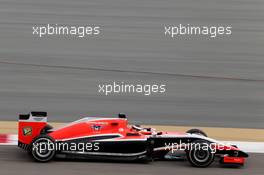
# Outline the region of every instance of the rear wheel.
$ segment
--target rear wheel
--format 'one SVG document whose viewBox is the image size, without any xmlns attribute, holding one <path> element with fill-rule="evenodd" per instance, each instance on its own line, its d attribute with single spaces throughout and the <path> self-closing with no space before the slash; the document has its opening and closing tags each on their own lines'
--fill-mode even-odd
<svg viewBox="0 0 264 175">
<path fill-rule="evenodd" d="M 208 137 L 206 133 L 203 131 L 199 129 L 191 129 L 186 132 L 187 133 L 200 135 L 207 137 Z"/>
<path fill-rule="evenodd" d="M 39 162 L 46 162 L 51 161 L 54 157 L 56 152 L 55 147 L 55 142 L 53 138 L 47 135 L 40 135 L 32 141 L 31 148 L 31 152 L 33 159 Z"/>
<path fill-rule="evenodd" d="M 210 143 L 206 141 L 202 140 L 198 140 L 193 142 L 189 145 L 191 145 L 186 151 L 186 155 L 189 162 L 192 166 L 197 167 L 203 167 L 201 168 L 208 167 L 214 160 L 215 155 L 214 153 L 210 146 Z"/>
</svg>

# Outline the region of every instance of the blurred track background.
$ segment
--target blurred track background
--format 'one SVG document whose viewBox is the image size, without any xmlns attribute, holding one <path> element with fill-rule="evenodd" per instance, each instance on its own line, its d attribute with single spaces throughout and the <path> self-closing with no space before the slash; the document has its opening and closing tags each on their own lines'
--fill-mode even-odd
<svg viewBox="0 0 264 175">
<path fill-rule="evenodd" d="M 17 120 L 17 114 L 34 110 L 43 110 L 49 112 L 49 121 L 63 122 L 75 120 L 83 116 L 113 116 L 119 112 L 125 112 L 132 122 L 152 124 L 188 125 L 218 127 L 253 128 L 264 129 L 264 48 L 264 1 L 260 0 L 111 0 L 44 0 L 0 0 L 0 120 Z M 55 173 L 61 173 L 60 169 L 64 169 L 63 174 L 70 173 L 84 173 L 103 174 L 102 165 L 108 173 L 108 168 L 113 168 L 117 171 L 121 167 L 123 174 L 133 170 L 140 174 L 164 173 L 165 169 L 169 173 L 193 173 L 193 169 L 179 166 L 172 162 L 166 163 L 159 165 L 150 165 L 110 164 L 68 163 L 72 168 L 69 172 L 61 163 L 53 163 Z M 42 25 L 49 24 L 77 25 L 101 25 L 101 36 L 88 38 L 58 37 L 39 38 L 32 35 L 32 27 L 36 25 Z M 128 83 L 165 83 L 168 87 L 165 95 L 144 96 L 131 94 L 103 96 L 98 93 L 98 84 L 110 83 L 114 81 L 124 81 Z M 188 36 L 172 39 L 164 36 L 164 25 L 177 25 L 181 23 L 195 25 L 232 25 L 232 35 L 213 39 L 205 37 Z M 31 164 L 15 156 L 16 152 L 11 148 L 1 147 L 1 169 L 5 168 L 4 174 L 20 171 L 29 175 L 30 168 L 34 167 L 31 172 L 39 173 L 52 172 L 49 165 Z M 237 170 L 216 170 L 223 174 L 239 173 L 244 174 L 261 174 L 259 162 L 264 156 L 255 155 L 245 171 Z M 200 170 L 204 174 L 216 174 L 215 169 Z M 9 159 L 9 151 L 14 152 Z M 14 169 L 19 166 L 25 167 Z"/>
</svg>

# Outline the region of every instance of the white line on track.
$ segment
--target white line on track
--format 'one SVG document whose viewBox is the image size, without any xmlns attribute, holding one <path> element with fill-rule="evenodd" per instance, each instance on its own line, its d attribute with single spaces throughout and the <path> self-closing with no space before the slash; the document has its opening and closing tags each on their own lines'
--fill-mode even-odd
<svg viewBox="0 0 264 175">
<path fill-rule="evenodd" d="M 237 145 L 239 149 L 240 149 L 246 152 L 251 153 L 264 153 L 264 142 L 253 142 L 237 141 L 222 141 L 222 143 L 234 145 Z M 7 138 L 6 143 L 0 143 L 0 145 L 5 145 L 9 146 L 13 145 L 17 145 L 17 141 L 18 141 L 17 135 L 11 134 L 6 136 L 8 137 Z"/>
<path fill-rule="evenodd" d="M 251 153 L 264 153 L 264 142 L 253 142 L 237 141 L 223 141 L 223 143 L 234 145 L 235 145 L 240 149 L 246 152 Z"/>
</svg>

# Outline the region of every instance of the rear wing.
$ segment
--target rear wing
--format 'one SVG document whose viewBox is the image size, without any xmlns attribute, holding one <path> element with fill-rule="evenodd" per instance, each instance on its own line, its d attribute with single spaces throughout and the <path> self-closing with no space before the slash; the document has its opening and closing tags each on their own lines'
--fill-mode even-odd
<svg viewBox="0 0 264 175">
<path fill-rule="evenodd" d="M 18 130 L 18 144 L 21 145 L 30 145 L 31 141 L 36 137 L 40 135 L 42 130 L 44 129 L 47 124 L 47 112 L 46 112 L 33 111 L 28 114 L 21 114 L 19 115 Z"/>
</svg>

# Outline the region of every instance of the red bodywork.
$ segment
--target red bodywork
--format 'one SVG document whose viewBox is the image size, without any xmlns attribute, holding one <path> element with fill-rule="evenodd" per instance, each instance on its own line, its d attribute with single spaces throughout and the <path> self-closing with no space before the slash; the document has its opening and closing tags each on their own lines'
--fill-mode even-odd
<svg viewBox="0 0 264 175">
<path fill-rule="evenodd" d="M 47 124 L 46 122 L 34 122 L 20 121 L 18 127 L 19 125 L 18 132 L 18 140 L 23 143 L 28 144 L 30 144 L 33 139 L 38 136 L 39 136 L 41 131 Z M 28 133 L 30 134 L 24 134 L 24 130 L 26 129 L 29 129 L 31 133 L 32 134 Z"/>
<path fill-rule="evenodd" d="M 201 137 L 199 136 L 194 136 L 186 133 L 178 132 L 156 132 L 155 129 L 151 128 L 139 130 L 128 125 L 127 119 L 123 118 L 85 118 L 80 120 L 76 121 L 57 129 L 50 130 L 47 134 L 51 137 L 56 141 L 60 141 L 69 140 L 77 138 L 82 138 L 100 135 L 115 134 L 120 135 L 120 137 L 113 138 L 112 141 L 125 140 L 146 140 L 150 137 L 156 136 L 162 138 L 185 138 Z M 42 134 L 43 130 L 47 126 L 46 117 L 38 117 L 30 116 L 26 119 L 20 119 L 18 132 L 19 138 L 19 143 L 25 145 L 30 145 L 33 139 L 37 137 Z M 225 155 L 222 158 L 222 162 L 225 163 L 244 164 L 245 158 L 243 157 L 233 157 Z M 215 147 L 216 150 L 225 150 L 240 151 L 237 147 L 228 145 L 216 144 Z M 156 149 L 160 151 L 162 148 Z"/>
<path fill-rule="evenodd" d="M 142 134 L 133 130 L 129 127 L 128 128 L 128 123 L 126 119 L 120 119 L 116 118 L 118 119 L 97 119 L 94 121 L 86 121 L 74 123 L 65 126 L 49 134 L 52 137 L 56 140 L 61 140 L 73 138 L 84 137 L 94 135 L 102 135 L 111 133 L 115 133 L 119 134 L 123 136 L 122 138 L 124 139 L 129 138 L 145 138 L 145 135 Z M 127 136 L 128 133 L 132 133 L 130 134 L 134 136 Z M 100 127 L 100 129 L 96 130 L 95 127 Z"/>
<path fill-rule="evenodd" d="M 234 157 L 224 156 L 222 160 L 222 163 L 227 164 L 239 164 L 243 165 L 245 162 L 245 158 L 243 157 Z"/>
</svg>

